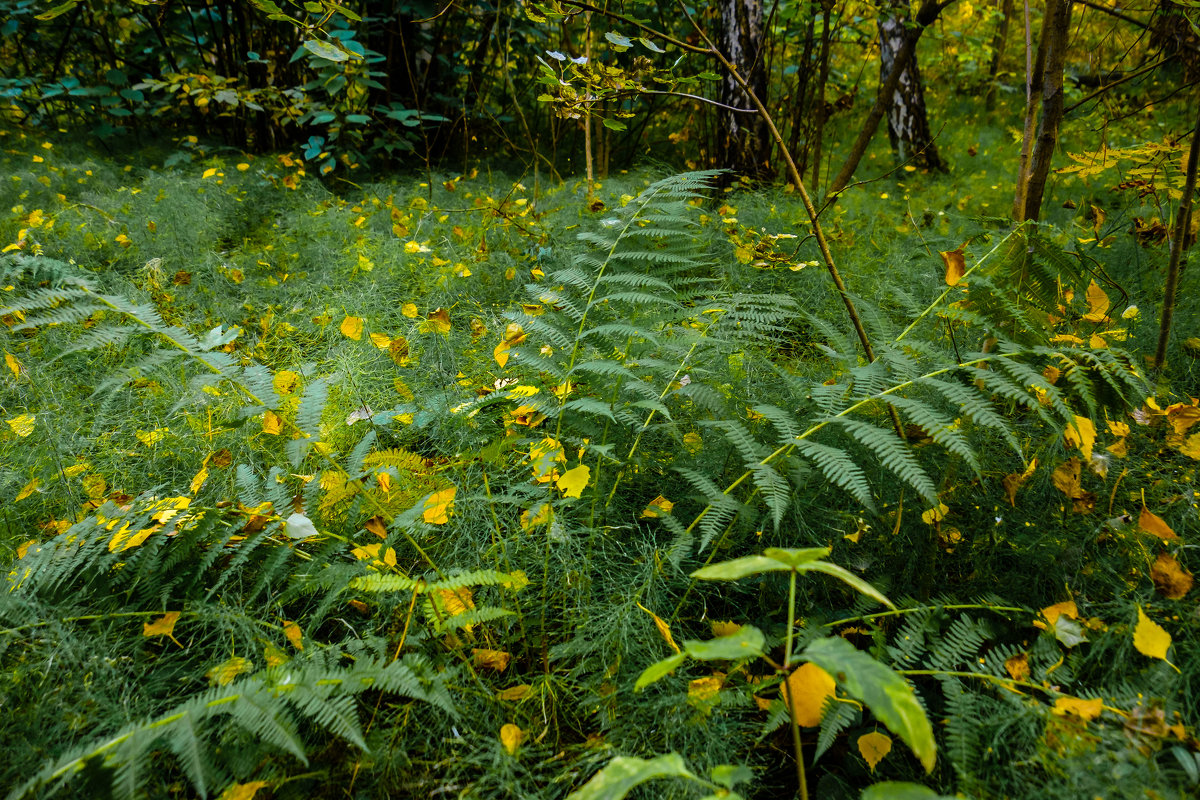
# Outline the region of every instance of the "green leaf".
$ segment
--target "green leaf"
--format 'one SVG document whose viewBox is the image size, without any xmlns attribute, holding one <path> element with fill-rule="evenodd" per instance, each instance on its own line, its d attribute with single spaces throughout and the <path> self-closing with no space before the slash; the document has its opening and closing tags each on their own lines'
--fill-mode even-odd
<svg viewBox="0 0 1200 800">
<path fill-rule="evenodd" d="M 943 796 L 922 785 L 910 782 L 888 781 L 872 785 L 863 790 L 860 800 L 940 800 Z"/>
<path fill-rule="evenodd" d="M 860 651 L 844 639 L 837 637 L 814 640 L 804 651 L 804 658 L 813 662 L 835 677 L 837 682 L 847 693 L 866 704 L 878 719 L 905 742 L 922 763 L 928 773 L 933 770 L 936 759 L 936 745 L 929 720 L 911 688 L 899 674 Z"/>
<path fill-rule="evenodd" d="M 628 38 L 612 32 L 605 32 L 605 39 L 617 47 L 624 49 L 630 48 L 633 46 L 633 42 Z"/>
<path fill-rule="evenodd" d="M 68 1 L 52 8 L 48 11 L 35 16 L 35 19 L 42 21 L 50 21 L 64 14 L 72 9 L 79 4 L 83 0 L 66 0 Z"/>
<path fill-rule="evenodd" d="M 692 573 L 692 577 L 708 580 L 736 580 L 747 576 L 765 572 L 786 571 L 811 562 L 829 554 L 829 548 L 786 549 L 780 548 L 768 548 L 761 556 L 749 556 L 708 566 Z"/>
<path fill-rule="evenodd" d="M 712 781 L 731 790 L 737 784 L 752 780 L 754 776 L 751 769 L 743 765 L 720 765 L 713 768 L 710 773 Z"/>
<path fill-rule="evenodd" d="M 303 41 L 303 47 L 311 53 L 321 58 L 335 62 L 342 62 L 347 60 L 350 56 L 349 52 L 330 43 L 313 39 Z"/>
<path fill-rule="evenodd" d="M 670 674 L 686 660 L 687 652 L 680 652 L 657 662 L 644 670 L 635 683 L 634 690 L 636 692 Z"/>
<path fill-rule="evenodd" d="M 621 800 L 637 785 L 656 778 L 675 777 L 699 780 L 685 765 L 682 758 L 675 752 L 649 760 L 620 756 L 615 758 L 588 781 L 584 786 L 567 796 L 567 800 Z"/>
<path fill-rule="evenodd" d="M 737 660 L 761 656 L 765 645 L 765 638 L 758 628 L 744 624 L 737 632 L 707 641 L 689 640 L 682 643 L 686 654 L 699 660 Z"/>
<path fill-rule="evenodd" d="M 798 567 L 799 572 L 815 571 L 821 572 L 837 578 L 848 584 L 857 591 L 891 608 L 896 608 L 892 602 L 870 584 L 847 570 L 833 563 L 822 561 L 817 561 Z"/>
<path fill-rule="evenodd" d="M 665 53 L 666 51 L 660 47 L 651 40 L 645 37 L 641 37 L 637 39 L 642 45 L 653 52 L 660 53 Z"/>
<path fill-rule="evenodd" d="M 607 128 L 617 131 L 623 131 L 628 127 L 623 123 L 617 120 L 609 118 L 605 118 L 603 121 L 603 125 Z"/>
</svg>

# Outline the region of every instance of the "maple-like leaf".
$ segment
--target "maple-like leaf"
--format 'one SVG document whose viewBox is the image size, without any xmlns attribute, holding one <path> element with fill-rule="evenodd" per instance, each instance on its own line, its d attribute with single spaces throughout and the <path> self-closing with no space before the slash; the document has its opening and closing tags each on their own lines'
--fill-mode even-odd
<svg viewBox="0 0 1200 800">
<path fill-rule="evenodd" d="M 590 467 L 583 465 L 579 465 L 562 474 L 556 482 L 556 486 L 563 492 L 565 497 L 579 498 L 583 490 L 587 486 L 590 476 Z"/>
</svg>

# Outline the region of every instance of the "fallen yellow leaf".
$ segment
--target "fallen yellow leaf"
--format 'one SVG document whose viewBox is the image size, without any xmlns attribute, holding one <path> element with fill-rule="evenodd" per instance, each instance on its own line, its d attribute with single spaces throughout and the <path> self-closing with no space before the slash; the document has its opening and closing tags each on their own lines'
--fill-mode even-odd
<svg viewBox="0 0 1200 800">
<path fill-rule="evenodd" d="M 579 465 L 562 474 L 556 482 L 556 486 L 563 492 L 565 497 L 579 498 L 590 477 L 590 467 L 583 465 Z"/>
<path fill-rule="evenodd" d="M 32 433 L 35 427 L 35 416 L 30 414 L 22 414 L 6 421 L 9 426 L 17 436 L 22 438 L 27 437 Z"/>
<path fill-rule="evenodd" d="M 1168 651 L 1172 643 L 1172 638 L 1168 632 L 1148 617 L 1139 605 L 1137 609 L 1138 618 L 1133 637 L 1133 643 L 1138 652 L 1149 657 L 1165 660 Z"/>
<path fill-rule="evenodd" d="M 363 318 L 351 316 L 346 316 L 340 325 L 340 330 L 342 334 L 351 339 L 356 341 L 361 339 L 364 328 L 364 322 Z"/>
<path fill-rule="evenodd" d="M 1190 591 L 1193 585 L 1193 575 L 1181 567 L 1178 561 L 1171 555 L 1165 552 L 1160 552 L 1150 571 L 1150 576 L 1157 590 L 1169 599 L 1181 599 Z"/>
<path fill-rule="evenodd" d="M 1162 518 L 1152 513 L 1143 505 L 1138 521 L 1138 526 L 1140 530 L 1153 535 L 1165 541 L 1170 541 L 1179 540 L 1178 536 Z"/>
<path fill-rule="evenodd" d="M 446 524 L 452 511 L 451 507 L 456 493 L 456 487 L 452 486 L 433 493 L 425 501 L 422 517 L 425 522 L 432 524 Z"/>
<path fill-rule="evenodd" d="M 151 622 L 143 623 L 143 637 L 165 636 L 169 638 L 179 646 L 183 647 L 173 635 L 173 631 L 174 627 L 181 615 L 180 611 L 167 612 L 161 617 Z"/>
<path fill-rule="evenodd" d="M 304 650 L 303 639 L 303 633 L 299 624 L 293 621 L 284 622 L 283 631 L 285 636 L 295 649 L 300 651 Z"/>
<path fill-rule="evenodd" d="M 1072 697 L 1061 697 L 1055 700 L 1054 713 L 1061 715 L 1069 713 L 1080 717 L 1085 720 L 1092 720 L 1099 717 L 1103 709 L 1103 698 L 1084 699 Z"/>
<path fill-rule="evenodd" d="M 525 737 L 525 733 L 515 724 L 509 723 L 502 726 L 499 736 L 501 742 L 505 750 L 511 755 L 515 755 L 518 748 Z"/>
<path fill-rule="evenodd" d="M 639 608 L 652 617 L 656 628 L 661 636 L 675 653 L 681 652 L 679 647 L 674 641 L 669 625 L 662 619 L 639 602 L 637 604 Z"/>
<path fill-rule="evenodd" d="M 226 788 L 217 800 L 252 800 L 259 789 L 265 788 L 270 784 L 266 781 L 256 781 L 248 783 L 235 783 Z"/>
<path fill-rule="evenodd" d="M 500 673 L 504 672 L 509 664 L 511 659 L 511 654 L 505 651 L 486 649 L 472 649 L 474 665 L 480 669 L 490 669 Z"/>
<path fill-rule="evenodd" d="M 782 690 L 785 704 L 794 715 L 798 725 L 805 727 L 815 727 L 820 725 L 826 700 L 835 694 L 835 681 L 827 672 L 814 663 L 806 662 L 791 673 L 784 683 Z"/>
</svg>

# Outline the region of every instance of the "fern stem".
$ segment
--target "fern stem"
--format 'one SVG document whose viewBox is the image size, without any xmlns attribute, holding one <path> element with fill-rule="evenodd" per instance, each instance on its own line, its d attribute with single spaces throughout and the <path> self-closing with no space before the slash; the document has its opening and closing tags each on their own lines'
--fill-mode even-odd
<svg viewBox="0 0 1200 800">
<path fill-rule="evenodd" d="M 822 627 L 829 627 L 856 622 L 861 622 L 922 611 L 945 610 L 984 610 L 998 612 L 1028 613 L 1028 609 L 1017 607 L 998 606 L 983 604 L 952 604 L 950 605 L 925 605 L 845 618 L 823 623 Z"/>
</svg>

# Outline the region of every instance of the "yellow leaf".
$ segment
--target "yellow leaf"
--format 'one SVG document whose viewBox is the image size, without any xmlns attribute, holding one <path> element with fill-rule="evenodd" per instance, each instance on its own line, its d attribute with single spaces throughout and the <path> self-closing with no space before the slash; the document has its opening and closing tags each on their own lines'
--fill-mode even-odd
<svg viewBox="0 0 1200 800">
<path fill-rule="evenodd" d="M 702 448 L 703 444 L 702 438 L 698 433 L 690 432 L 683 436 L 683 446 L 691 455 L 695 455 Z"/>
<path fill-rule="evenodd" d="M 300 376 L 297 372 L 286 370 L 280 370 L 275 375 L 273 379 L 273 388 L 280 396 L 287 396 L 293 394 L 299 386 Z"/>
<path fill-rule="evenodd" d="M 1141 653 L 1149 657 L 1165 660 L 1168 650 L 1172 643 L 1172 638 L 1168 632 L 1148 617 L 1138 605 L 1138 621 L 1135 628 L 1133 638 L 1134 647 Z"/>
<path fill-rule="evenodd" d="M 1180 599 L 1188 593 L 1193 585 L 1193 577 L 1191 573 L 1183 569 L 1175 558 L 1166 552 L 1160 552 L 1150 571 L 1150 576 L 1157 590 L 1169 599 Z"/>
<path fill-rule="evenodd" d="M 522 684 L 505 689 L 496 692 L 496 697 L 501 700 L 506 701 L 518 701 L 525 698 L 530 694 L 532 687 L 528 684 Z"/>
<path fill-rule="evenodd" d="M 190 493 L 194 495 L 203 485 L 206 481 L 209 475 L 207 467 L 202 467 L 193 478 L 190 484 Z"/>
<path fill-rule="evenodd" d="M 434 311 L 430 312 L 426 315 L 426 322 L 419 327 L 424 332 L 430 332 L 440 334 L 446 334 L 450 332 L 452 326 L 448 311 L 442 308 L 439 308 Z"/>
<path fill-rule="evenodd" d="M 209 168 L 204 171 L 202 175 L 202 179 L 207 179 L 214 176 L 217 172 L 217 168 Z"/>
<path fill-rule="evenodd" d="M 714 637 L 719 637 L 732 635 L 741 630 L 742 625 L 729 621 L 720 621 L 714 620 L 709 623 Z"/>
<path fill-rule="evenodd" d="M 1188 437 L 1183 445 L 1179 449 L 1180 453 L 1196 460 L 1200 460 L 1200 433 L 1196 433 Z"/>
<path fill-rule="evenodd" d="M 1071 445 L 1079 448 L 1086 462 L 1092 459 L 1092 451 L 1096 436 L 1094 423 L 1088 418 L 1076 415 L 1072 424 L 1068 426 L 1064 434 L 1066 441 Z"/>
<path fill-rule="evenodd" d="M 689 682 L 687 695 L 688 694 L 689 701 L 706 701 L 716 697 L 724 682 L 722 677 L 715 675 L 695 679 Z"/>
<path fill-rule="evenodd" d="M 1015 473 L 1007 475 L 1002 479 L 1002 484 L 1011 506 L 1015 507 L 1015 501 L 1016 493 L 1034 472 L 1039 461 L 1035 458 L 1031 459 L 1025 470 L 1021 473 Z"/>
<path fill-rule="evenodd" d="M 835 695 L 835 681 L 827 672 L 814 663 L 806 662 L 791 673 L 786 680 L 782 689 L 785 703 L 793 713 L 799 725 L 805 727 L 815 727 L 821 724 L 826 699 Z"/>
<path fill-rule="evenodd" d="M 91 500 L 97 500 L 103 497 L 107 490 L 107 484 L 104 478 L 99 475 L 92 474 L 84 477 L 81 482 L 85 493 Z"/>
<path fill-rule="evenodd" d="M 303 640 L 303 633 L 299 624 L 293 621 L 284 622 L 283 628 L 283 632 L 285 636 L 295 649 L 302 651 L 304 649 Z"/>
<path fill-rule="evenodd" d="M 1040 613 L 1045 618 L 1046 622 L 1044 623 L 1039 620 L 1035 620 L 1033 624 L 1037 627 L 1044 629 L 1049 625 L 1050 627 L 1054 626 L 1060 616 L 1064 616 L 1070 619 L 1078 619 L 1078 610 L 1074 600 L 1068 600 L 1043 608 Z"/>
<path fill-rule="evenodd" d="M 511 654 L 504 651 L 488 649 L 472 649 L 474 665 L 477 669 L 490 669 L 500 673 L 504 672 L 511 660 Z"/>
<path fill-rule="evenodd" d="M 256 781 L 248 783 L 235 783 L 226 788 L 217 800 L 252 800 L 259 789 L 265 788 L 270 784 L 266 781 Z"/>
<path fill-rule="evenodd" d="M 453 617 L 475 608 L 472 592 L 468 586 L 452 590 L 443 589 L 436 592 L 436 597 L 448 616 Z"/>
<path fill-rule="evenodd" d="M 378 349 L 383 350 L 389 349 L 392 341 L 387 335 L 379 333 L 372 333 L 369 335 L 371 341 Z"/>
<path fill-rule="evenodd" d="M 1166 410 L 1167 419 L 1176 435 L 1182 436 L 1191 427 L 1200 421 L 1200 408 L 1194 405 L 1178 403 L 1168 406 Z"/>
<path fill-rule="evenodd" d="M 655 499 L 651 500 L 641 514 L 639 518 L 656 518 L 671 514 L 673 509 L 674 503 L 659 495 Z"/>
<path fill-rule="evenodd" d="M 23 367 L 15 357 L 6 351 L 5 352 L 5 362 L 8 367 L 13 373 L 15 378 L 19 378 L 23 369 Z"/>
<path fill-rule="evenodd" d="M 1005 659 L 1005 670 L 1011 678 L 1017 681 L 1027 681 L 1030 676 L 1029 658 L 1027 653 L 1020 653 Z"/>
<path fill-rule="evenodd" d="M 1140 530 L 1158 537 L 1165 541 L 1179 540 L 1178 535 L 1171 529 L 1163 519 L 1149 511 L 1145 506 L 1143 506 L 1138 520 L 1138 526 Z"/>
<path fill-rule="evenodd" d="M 342 322 L 339 329 L 343 335 L 353 340 L 360 340 L 364 329 L 364 322 L 363 318 L 351 316 L 346 316 Z"/>
<path fill-rule="evenodd" d="M 6 421 L 9 426 L 17 436 L 22 438 L 27 437 L 32 433 L 35 427 L 35 416 L 30 414 L 22 414 Z"/>
<path fill-rule="evenodd" d="M 264 433 L 271 435 L 279 435 L 282 430 L 282 419 L 272 411 L 269 410 L 264 413 L 262 428 Z"/>
<path fill-rule="evenodd" d="M 587 485 L 590 475 L 590 467 L 582 464 L 562 474 L 556 482 L 556 486 L 563 492 L 565 497 L 579 498 L 583 490 Z"/>
<path fill-rule="evenodd" d="M 401 310 L 402 315 L 408 318 L 416 318 L 419 312 L 417 306 L 410 302 L 402 305 Z"/>
<path fill-rule="evenodd" d="M 264 659 L 267 667 L 272 668 L 286 663 L 289 659 L 287 655 L 272 644 L 268 643 L 264 646 Z"/>
<path fill-rule="evenodd" d="M 666 622 L 653 612 L 648 609 L 639 602 L 638 607 L 652 617 L 656 628 L 661 636 L 675 653 L 681 652 L 679 648 L 674 641 L 670 628 Z"/>
<path fill-rule="evenodd" d="M 550 503 L 542 503 L 523 511 L 520 517 L 520 525 L 525 532 L 529 532 L 537 526 L 549 524 L 553 518 L 553 509 Z"/>
<path fill-rule="evenodd" d="M 942 520 L 950 509 L 944 503 L 940 503 L 937 507 L 929 509 L 922 513 L 921 520 L 927 524 L 933 524 Z"/>
<path fill-rule="evenodd" d="M 1061 715 L 1069 713 L 1086 720 L 1092 720 L 1099 717 L 1103 709 L 1103 698 L 1084 699 L 1073 697 L 1061 697 L 1056 699 L 1054 707 L 1054 713 Z"/>
<path fill-rule="evenodd" d="M 509 359 L 509 350 L 521 344 L 526 340 L 526 336 L 521 326 L 515 323 L 511 323 L 507 326 L 501 341 L 494 349 L 493 354 L 495 359 L 500 366 L 504 367 Z"/>
<path fill-rule="evenodd" d="M 139 430 L 135 431 L 135 437 L 146 446 L 151 447 L 164 439 L 169 431 L 164 428 L 158 428 L 151 431 Z"/>
<path fill-rule="evenodd" d="M 515 724 L 509 723 L 502 726 L 499 736 L 501 742 L 505 750 L 511 755 L 515 755 L 518 748 L 525 737 L 525 733 Z"/>
<path fill-rule="evenodd" d="M 892 747 L 892 740 L 886 735 L 877 731 L 873 731 L 858 738 L 857 742 L 858 750 L 868 764 L 872 773 L 878 764 L 890 751 Z"/>
<path fill-rule="evenodd" d="M 20 491 L 14 499 L 14 502 L 18 502 L 32 495 L 36 491 L 40 484 L 39 479 L 35 478 L 29 481 Z"/>
<path fill-rule="evenodd" d="M 425 522 L 432 524 L 445 524 L 451 512 L 451 508 L 456 492 L 456 486 L 451 487 L 437 491 L 425 500 L 422 517 Z"/>
<path fill-rule="evenodd" d="M 143 637 L 167 636 L 178 645 L 180 644 L 173 635 L 173 631 L 174 627 L 181 615 L 181 611 L 172 611 L 166 613 L 161 617 L 151 622 L 143 624 Z"/>
<path fill-rule="evenodd" d="M 1052 484 L 1070 498 L 1075 499 L 1083 494 L 1081 483 L 1080 472 L 1081 463 L 1078 459 L 1073 457 L 1062 464 L 1053 472 L 1051 478 Z"/>
<path fill-rule="evenodd" d="M 1084 320 L 1097 323 L 1103 322 L 1107 318 L 1111 303 L 1108 297 L 1093 279 L 1087 288 L 1085 296 L 1090 310 L 1082 316 Z"/>
<path fill-rule="evenodd" d="M 945 283 L 949 286 L 954 286 L 959 284 L 965 273 L 965 259 L 963 249 L 964 245 L 960 245 L 960 247 L 952 251 L 940 252 L 940 255 L 945 265 Z"/>
<path fill-rule="evenodd" d="M 239 675 L 250 671 L 254 668 L 252 662 L 242 657 L 234 656 L 226 661 L 211 668 L 205 675 L 212 685 L 227 685 Z"/>
</svg>

